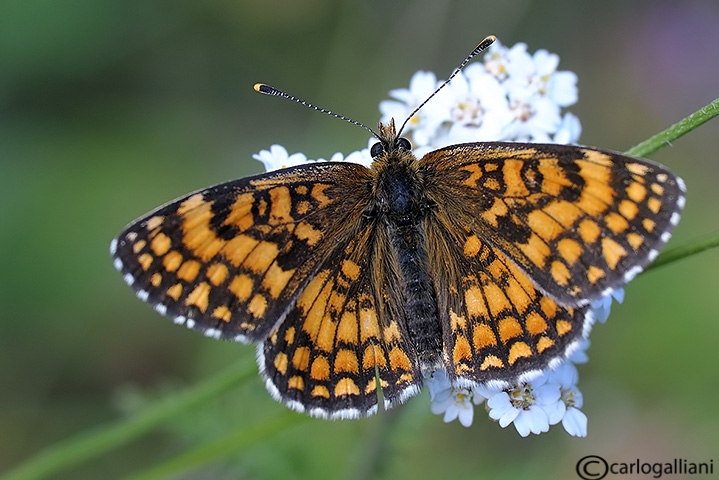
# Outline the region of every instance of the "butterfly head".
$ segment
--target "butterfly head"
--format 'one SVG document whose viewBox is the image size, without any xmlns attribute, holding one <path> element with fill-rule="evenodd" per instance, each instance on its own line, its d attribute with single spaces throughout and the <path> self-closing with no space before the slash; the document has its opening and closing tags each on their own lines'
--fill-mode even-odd
<svg viewBox="0 0 719 480">
<path fill-rule="evenodd" d="M 370 152 L 373 159 L 374 160 L 383 155 L 387 155 L 392 153 L 404 151 L 411 152 L 411 143 L 406 138 L 398 136 L 395 127 L 394 119 L 391 119 L 389 124 L 385 125 L 380 122 L 378 127 L 379 131 L 379 135 L 376 135 L 379 141 L 372 146 Z"/>
</svg>

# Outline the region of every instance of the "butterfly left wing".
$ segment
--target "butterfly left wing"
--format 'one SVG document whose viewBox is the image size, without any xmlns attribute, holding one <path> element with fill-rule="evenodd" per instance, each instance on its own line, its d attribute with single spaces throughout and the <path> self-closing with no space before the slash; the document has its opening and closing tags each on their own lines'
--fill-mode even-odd
<svg viewBox="0 0 719 480">
<path fill-rule="evenodd" d="M 275 325 L 282 320 L 320 263 L 337 242 L 347 241 L 347 226 L 357 222 L 367 201 L 361 182 L 368 174 L 368 169 L 358 164 L 334 162 L 298 166 L 249 177 L 201 190 L 169 203 L 128 225 L 112 243 L 111 250 L 115 265 L 140 298 L 153 305 L 158 312 L 209 336 L 244 341 L 264 340 Z"/>
<path fill-rule="evenodd" d="M 389 248 L 388 233 L 363 215 L 367 205 L 367 168 L 352 163 L 317 163 L 267 173 L 208 188 L 167 204 L 127 226 L 110 247 L 117 267 L 140 298 L 154 305 L 157 311 L 210 336 L 245 341 L 261 341 L 257 351 L 260 370 L 272 396 L 296 410 L 327 418 L 354 418 L 371 414 L 377 409 L 377 380 L 383 392 L 386 407 L 417 394 L 422 383 L 418 363 L 405 329 L 396 262 Z"/>
</svg>

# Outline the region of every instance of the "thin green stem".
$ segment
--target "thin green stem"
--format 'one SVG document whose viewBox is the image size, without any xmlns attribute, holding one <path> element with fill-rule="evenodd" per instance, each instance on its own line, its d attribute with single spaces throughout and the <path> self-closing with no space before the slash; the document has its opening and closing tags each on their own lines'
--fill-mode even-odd
<svg viewBox="0 0 719 480">
<path fill-rule="evenodd" d="M 659 255 L 654 262 L 645 269 L 645 271 L 664 266 L 682 259 L 699 253 L 709 249 L 719 247 L 719 232 L 715 232 L 691 240 L 682 245 L 673 248 Z"/>
<path fill-rule="evenodd" d="M 119 420 L 111 424 L 97 427 L 51 446 L 3 476 L 1 480 L 35 480 L 52 476 L 59 472 L 89 460 L 128 443 L 151 431 L 169 419 L 203 404 L 236 387 L 256 374 L 256 367 L 251 364 L 243 366 L 236 366 L 211 378 L 205 382 L 156 402 L 131 418 Z"/>
<path fill-rule="evenodd" d="M 287 411 L 273 419 L 265 420 L 254 426 L 235 431 L 192 449 L 183 452 L 162 463 L 129 478 L 133 480 L 147 480 L 168 478 L 175 474 L 182 473 L 187 473 L 226 455 L 234 454 L 251 445 L 278 433 L 286 430 L 290 427 L 309 419 L 309 417 L 293 412 Z"/>
<path fill-rule="evenodd" d="M 626 151 L 629 156 L 645 157 L 668 145 L 677 139 L 718 115 L 719 115 L 719 97 L 701 109 L 695 112 L 669 127 L 665 130 L 655 135 Z"/>
</svg>

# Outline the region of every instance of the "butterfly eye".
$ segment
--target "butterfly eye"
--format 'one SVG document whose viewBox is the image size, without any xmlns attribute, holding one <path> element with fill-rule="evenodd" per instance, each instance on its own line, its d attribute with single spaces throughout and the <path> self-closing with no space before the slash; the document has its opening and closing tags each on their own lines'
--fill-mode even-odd
<svg viewBox="0 0 719 480">
<path fill-rule="evenodd" d="M 403 149 L 407 150 L 411 150 L 411 143 L 405 138 L 399 138 L 397 142 L 398 146 Z"/>
<path fill-rule="evenodd" d="M 372 146 L 370 151 L 372 158 L 374 158 L 382 154 L 384 150 L 383 146 L 381 142 L 377 142 L 379 143 L 376 143 Z"/>
</svg>

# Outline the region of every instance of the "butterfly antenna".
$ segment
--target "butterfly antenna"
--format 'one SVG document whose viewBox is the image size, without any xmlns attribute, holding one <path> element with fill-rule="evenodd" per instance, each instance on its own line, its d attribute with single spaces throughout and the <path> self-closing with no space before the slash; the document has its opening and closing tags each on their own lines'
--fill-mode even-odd
<svg viewBox="0 0 719 480">
<path fill-rule="evenodd" d="M 398 131 L 397 136 L 399 137 L 408 122 L 420 109 L 452 80 L 467 64 L 474 57 L 490 46 L 496 39 L 495 35 L 490 35 L 480 42 L 478 46 L 474 49 L 443 83 L 428 97 L 417 107 L 412 112 L 406 119 Z"/>
<path fill-rule="evenodd" d="M 268 95 L 277 96 L 296 102 L 304 106 L 325 114 L 326 114 L 364 128 L 370 132 L 375 137 L 379 140 L 381 140 L 380 136 L 373 130 L 369 127 L 362 123 L 320 107 L 316 106 L 296 97 L 263 83 L 258 83 L 253 86 L 254 90 L 260 93 Z"/>
</svg>

